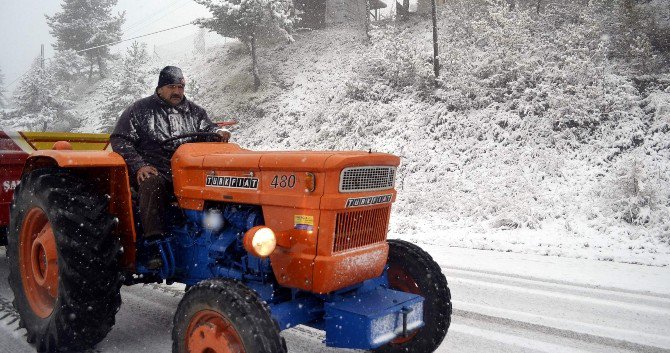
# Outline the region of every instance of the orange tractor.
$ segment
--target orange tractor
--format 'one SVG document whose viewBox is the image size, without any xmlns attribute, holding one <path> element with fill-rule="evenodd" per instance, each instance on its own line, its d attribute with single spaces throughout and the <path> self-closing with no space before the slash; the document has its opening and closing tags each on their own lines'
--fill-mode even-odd
<svg viewBox="0 0 670 353">
<path fill-rule="evenodd" d="M 428 254 L 415 245 L 401 240 L 386 240 L 392 203 L 396 198 L 395 175 L 400 158 L 388 154 L 364 152 L 262 152 L 246 150 L 233 143 L 198 142 L 210 133 L 197 133 L 172 138 L 184 142 L 173 154 L 172 165 L 175 197 L 169 209 L 169 236 L 159 240 L 145 240 L 137 217 L 127 168 L 121 156 L 109 151 L 72 151 L 66 143 L 58 143 L 53 150 L 36 151 L 28 158 L 12 204 L 7 253 L 10 266 L 10 283 L 28 340 L 41 352 L 75 351 L 89 349 L 105 337 L 113 325 L 121 303 L 120 286 L 151 282 L 184 283 L 187 289 L 175 314 L 173 329 L 173 352 L 195 353 L 220 352 L 274 353 L 287 351 L 279 331 L 304 324 L 326 331 L 326 346 L 389 352 L 432 352 L 443 342 L 451 320 L 451 297 L 444 274 Z M 147 265 L 147 259 L 158 257 L 163 260 L 158 268 Z"/>
</svg>

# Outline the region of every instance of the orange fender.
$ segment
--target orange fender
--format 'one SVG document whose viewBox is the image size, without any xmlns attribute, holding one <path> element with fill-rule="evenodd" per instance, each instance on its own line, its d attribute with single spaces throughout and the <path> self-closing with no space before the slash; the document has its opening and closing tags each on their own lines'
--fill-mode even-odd
<svg viewBox="0 0 670 353">
<path fill-rule="evenodd" d="M 126 164 L 123 158 L 117 153 L 108 151 L 45 150 L 40 150 L 32 153 L 27 159 L 24 171 L 26 173 L 37 168 L 48 167 L 56 167 L 72 169 L 84 175 L 90 180 L 97 183 L 101 193 L 109 195 L 109 210 L 111 214 L 118 218 L 119 222 L 114 234 L 120 238 L 124 251 L 120 260 L 121 267 L 130 270 L 134 268 L 136 251 L 135 247 L 136 233 L 134 226 L 129 178 Z"/>
</svg>

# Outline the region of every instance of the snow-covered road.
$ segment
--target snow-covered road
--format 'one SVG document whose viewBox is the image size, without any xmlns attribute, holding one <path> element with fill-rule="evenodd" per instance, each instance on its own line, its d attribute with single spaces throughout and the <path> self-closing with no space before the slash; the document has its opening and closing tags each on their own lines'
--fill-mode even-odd
<svg viewBox="0 0 670 353">
<path fill-rule="evenodd" d="M 454 315 L 448 337 L 437 352 L 536 352 L 559 353 L 603 352 L 670 352 L 670 269 L 584 260 L 452 248 L 426 245 L 426 249 L 435 257 L 449 280 L 454 300 Z M 123 305 L 117 316 L 117 323 L 106 339 L 96 347 L 95 352 L 169 352 L 171 347 L 170 337 L 172 317 L 183 292 L 178 286 L 152 285 L 139 285 L 122 289 Z M 4 280 L 8 273 L 4 248 L 0 253 L 0 328 L 0 352 L 34 352 L 33 348 L 24 341 L 23 330 L 17 329 L 17 316 L 11 305 L 12 294 Z M 304 327 L 283 331 L 291 352 L 354 352 L 326 348 L 320 343 L 324 338 L 321 332 Z"/>
</svg>

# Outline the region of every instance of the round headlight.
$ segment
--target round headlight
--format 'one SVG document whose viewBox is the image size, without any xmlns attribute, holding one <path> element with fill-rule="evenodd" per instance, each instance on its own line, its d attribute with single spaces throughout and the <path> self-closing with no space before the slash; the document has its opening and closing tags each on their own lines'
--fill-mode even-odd
<svg viewBox="0 0 670 353">
<path fill-rule="evenodd" d="M 256 226 L 245 233 L 243 241 L 244 247 L 248 252 L 257 257 L 264 258 L 269 256 L 275 249 L 277 243 L 275 234 L 270 228 L 263 226 Z"/>
</svg>

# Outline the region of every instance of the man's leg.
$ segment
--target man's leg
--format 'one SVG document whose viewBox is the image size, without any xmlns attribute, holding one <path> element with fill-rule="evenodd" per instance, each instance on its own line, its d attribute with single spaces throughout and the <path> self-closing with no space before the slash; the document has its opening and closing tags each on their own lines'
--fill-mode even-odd
<svg viewBox="0 0 670 353">
<path fill-rule="evenodd" d="M 145 238 L 154 238 L 161 237 L 168 232 L 165 223 L 167 206 L 171 196 L 172 186 L 170 182 L 165 177 L 152 175 L 139 184 L 139 203 L 140 215 Z"/>
</svg>

